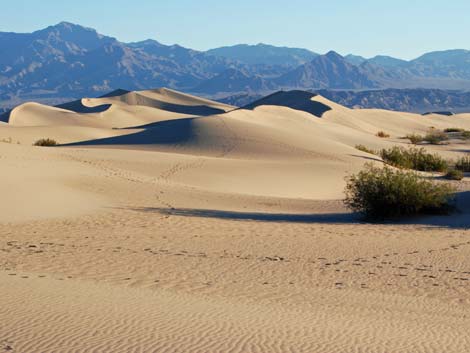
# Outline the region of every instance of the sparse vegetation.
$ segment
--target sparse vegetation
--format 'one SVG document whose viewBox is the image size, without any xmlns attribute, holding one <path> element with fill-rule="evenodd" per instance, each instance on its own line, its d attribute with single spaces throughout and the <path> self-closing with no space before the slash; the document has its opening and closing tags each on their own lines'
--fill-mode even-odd
<svg viewBox="0 0 470 353">
<path fill-rule="evenodd" d="M 11 144 L 13 141 L 11 137 L 7 137 L 9 138 L 4 138 L 0 140 L 0 142 L 7 143 Z"/>
<path fill-rule="evenodd" d="M 347 180 L 345 204 L 354 211 L 362 213 L 367 219 L 380 220 L 389 218 L 419 214 L 427 214 L 446 213 L 452 210 L 455 190 L 452 186 L 446 183 L 437 183 L 421 178 L 416 172 L 393 169 L 387 166 L 383 168 L 375 167 L 371 164 L 367 164 L 364 170 L 355 175 L 349 176 Z"/>
<path fill-rule="evenodd" d="M 49 147 L 53 146 L 57 146 L 58 144 L 55 140 L 47 138 L 43 138 L 45 139 L 40 139 L 36 141 L 33 145 L 36 146 Z"/>
<path fill-rule="evenodd" d="M 459 170 L 463 172 L 470 172 L 470 156 L 465 156 L 467 157 L 463 157 L 459 158 L 455 164 L 455 169 Z"/>
<path fill-rule="evenodd" d="M 425 135 L 424 140 L 430 144 L 437 145 L 441 144 L 443 142 L 448 140 L 448 136 L 445 132 L 432 129 L 430 132 Z"/>
<path fill-rule="evenodd" d="M 377 154 L 377 152 L 363 145 L 360 144 L 355 146 L 356 149 L 366 153 L 373 154 Z"/>
<path fill-rule="evenodd" d="M 375 135 L 381 138 L 389 138 L 390 136 L 390 135 L 383 131 L 380 131 Z"/>
<path fill-rule="evenodd" d="M 409 134 L 411 135 L 407 135 L 405 138 L 409 139 L 412 144 L 416 145 L 423 142 L 424 141 L 424 137 L 420 135 L 416 134 Z"/>
<path fill-rule="evenodd" d="M 455 169 L 450 169 L 445 176 L 445 178 L 451 180 L 455 180 L 459 181 L 463 179 L 464 178 L 464 174 L 461 170 Z"/>
<path fill-rule="evenodd" d="M 419 171 L 428 171 L 443 172 L 447 170 L 448 166 L 448 162 L 437 154 L 431 154 L 426 152 L 424 148 L 413 148 L 407 149 L 395 146 L 389 149 L 381 149 L 380 155 L 384 161 L 386 163 L 399 168 L 412 169 Z"/>
<path fill-rule="evenodd" d="M 470 139 L 470 131 L 466 130 L 461 133 L 461 138 L 466 140 L 469 139 Z"/>
</svg>

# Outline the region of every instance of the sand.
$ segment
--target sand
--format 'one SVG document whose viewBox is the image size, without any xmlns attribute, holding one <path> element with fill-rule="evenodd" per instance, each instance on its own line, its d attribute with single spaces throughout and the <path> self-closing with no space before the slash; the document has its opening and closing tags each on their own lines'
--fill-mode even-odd
<svg viewBox="0 0 470 353">
<path fill-rule="evenodd" d="M 19 352 L 138 352 L 465 352 L 470 350 L 470 203 L 470 177 L 458 183 L 460 212 L 455 215 L 413 218 L 400 223 L 364 224 L 342 205 L 345 175 L 360 170 L 366 162 L 380 163 L 377 157 L 354 149 L 358 143 L 375 148 L 408 144 L 401 137 L 409 133 L 424 133 L 430 128 L 460 127 L 470 129 L 470 115 L 426 116 L 376 110 L 350 110 L 318 96 L 290 94 L 284 107 L 282 94 L 243 110 L 164 89 L 82 100 L 65 110 L 29 103 L 14 109 L 8 124 L 0 124 L 0 182 L 0 286 L 2 295 L 0 310 L 0 350 Z M 455 140 L 447 145 L 426 147 L 451 159 L 469 152 L 470 144 Z M 32 143 L 43 136 L 53 138 L 65 145 L 53 148 L 32 147 Z M 392 136 L 384 140 L 374 135 L 381 129 Z M 318 102 L 313 110 L 308 104 L 309 99 Z"/>
</svg>

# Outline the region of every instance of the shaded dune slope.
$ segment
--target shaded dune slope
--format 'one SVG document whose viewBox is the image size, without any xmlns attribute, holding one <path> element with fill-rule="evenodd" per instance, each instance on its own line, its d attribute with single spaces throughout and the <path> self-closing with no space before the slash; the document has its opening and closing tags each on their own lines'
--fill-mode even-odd
<svg viewBox="0 0 470 353">
<path fill-rule="evenodd" d="M 290 108 L 307 112 L 317 117 L 322 117 L 324 113 L 331 110 L 331 109 L 328 105 L 311 100 L 317 95 L 309 92 L 295 90 L 293 91 L 283 91 L 277 92 L 252 103 L 243 107 L 243 109 L 248 109 L 252 110 L 260 106 L 264 106 L 268 105 L 289 107 Z"/>
</svg>

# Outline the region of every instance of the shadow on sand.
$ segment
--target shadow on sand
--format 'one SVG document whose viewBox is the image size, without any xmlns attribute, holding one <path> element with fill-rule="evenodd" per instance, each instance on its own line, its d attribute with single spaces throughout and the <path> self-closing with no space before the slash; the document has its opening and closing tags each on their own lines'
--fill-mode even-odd
<svg viewBox="0 0 470 353">
<path fill-rule="evenodd" d="M 130 209 L 138 212 L 155 213 L 172 216 L 211 218 L 246 221 L 300 223 L 345 224 L 351 224 L 366 223 L 360 213 L 338 213 L 316 214 L 265 213 L 261 212 L 244 212 L 221 210 L 178 208 L 167 208 L 144 207 Z M 465 192 L 457 194 L 457 209 L 454 213 L 447 215 L 419 216 L 406 218 L 394 221 L 380 222 L 369 222 L 370 224 L 385 225 L 417 225 L 447 228 L 466 229 L 470 229 L 470 192 Z"/>
<path fill-rule="evenodd" d="M 307 112 L 317 117 L 322 117 L 324 113 L 331 110 L 331 107 L 319 102 L 310 100 L 318 94 L 297 90 L 292 91 L 279 91 L 243 107 L 241 109 L 253 110 L 257 107 L 265 105 L 283 106 L 293 109 Z"/>
</svg>

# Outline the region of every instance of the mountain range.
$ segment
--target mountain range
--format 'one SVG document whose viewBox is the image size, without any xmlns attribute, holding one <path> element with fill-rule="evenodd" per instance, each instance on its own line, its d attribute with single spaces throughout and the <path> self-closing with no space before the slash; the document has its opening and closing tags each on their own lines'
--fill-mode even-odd
<svg viewBox="0 0 470 353">
<path fill-rule="evenodd" d="M 242 94 L 268 94 L 274 91 L 291 89 L 314 90 L 322 89 L 345 90 L 376 90 L 388 88 L 433 88 L 459 90 L 470 90 L 470 51 L 462 49 L 428 53 L 414 60 L 408 61 L 380 55 L 370 59 L 354 55 L 341 56 L 333 50 L 323 55 L 304 49 L 271 46 L 266 44 L 233 46 L 213 49 L 203 52 L 176 45 L 166 45 L 152 39 L 131 43 L 124 43 L 112 37 L 100 34 L 95 30 L 71 23 L 63 22 L 32 33 L 18 33 L 0 32 L 0 109 L 7 109 L 26 100 L 33 100 L 45 103 L 59 103 L 81 96 L 98 96 L 118 88 L 133 90 L 164 86 L 213 98 L 219 98 Z"/>
</svg>

